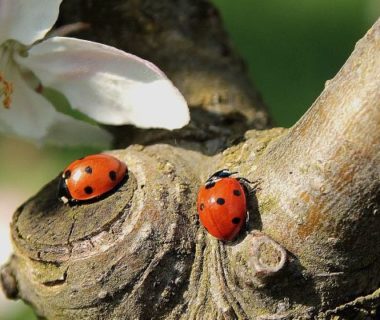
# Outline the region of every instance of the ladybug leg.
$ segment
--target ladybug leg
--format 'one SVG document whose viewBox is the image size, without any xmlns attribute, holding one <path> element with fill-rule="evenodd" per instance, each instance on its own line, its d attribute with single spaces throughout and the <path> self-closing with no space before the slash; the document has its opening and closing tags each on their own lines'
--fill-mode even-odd
<svg viewBox="0 0 380 320">
<path fill-rule="evenodd" d="M 241 183 L 243 184 L 246 183 L 250 185 L 254 183 L 252 182 L 251 181 L 247 179 L 242 177 L 238 177 L 237 180 Z"/>
<path fill-rule="evenodd" d="M 237 179 L 239 182 L 244 188 L 247 194 L 255 193 L 256 191 L 260 190 L 260 188 L 259 186 L 261 181 L 259 180 L 251 181 L 247 179 L 242 177 L 238 177 Z"/>
<path fill-rule="evenodd" d="M 251 183 L 253 191 L 257 191 L 261 190 L 260 186 L 261 182 L 261 180 L 256 180 L 252 182 Z"/>
</svg>

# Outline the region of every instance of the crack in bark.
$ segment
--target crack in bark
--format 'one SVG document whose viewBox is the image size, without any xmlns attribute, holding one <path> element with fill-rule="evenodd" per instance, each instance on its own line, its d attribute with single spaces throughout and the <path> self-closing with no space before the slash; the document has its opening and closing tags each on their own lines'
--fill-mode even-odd
<svg viewBox="0 0 380 320">
<path fill-rule="evenodd" d="M 371 293 L 367 295 L 358 297 L 353 300 L 336 307 L 336 308 L 330 310 L 326 310 L 323 314 L 327 316 L 333 316 L 331 315 L 342 313 L 342 312 L 348 310 L 346 309 L 359 308 L 372 309 L 380 305 L 380 288 L 378 288 L 378 289 Z"/>
<path fill-rule="evenodd" d="M 69 267 L 67 267 L 63 274 L 62 279 L 57 279 L 55 280 L 42 282 L 43 285 L 49 287 L 56 287 L 62 285 L 66 282 L 67 276 L 68 271 Z"/>
</svg>

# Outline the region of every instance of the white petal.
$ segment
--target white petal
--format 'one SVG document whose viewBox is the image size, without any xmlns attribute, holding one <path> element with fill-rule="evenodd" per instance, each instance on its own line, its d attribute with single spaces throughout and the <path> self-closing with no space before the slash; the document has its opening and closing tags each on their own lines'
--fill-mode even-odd
<svg viewBox="0 0 380 320">
<path fill-rule="evenodd" d="M 133 124 L 139 127 L 157 127 L 171 129 L 179 128 L 187 124 L 189 120 L 189 113 L 186 101 L 177 89 L 158 68 L 149 62 L 115 48 L 96 43 L 72 38 L 54 37 L 36 45 L 31 49 L 27 58 L 18 57 L 18 61 L 35 72 L 45 86 L 49 86 L 64 93 L 69 100 L 73 108 L 77 109 L 99 122 L 114 125 Z"/>
<path fill-rule="evenodd" d="M 0 0 L 0 44 L 9 39 L 16 40 L 26 45 L 29 45 L 38 40 L 44 37 L 54 24 L 57 19 L 59 11 L 59 7 L 62 0 Z"/>
<path fill-rule="evenodd" d="M 9 109 L 5 109 L 1 105 L 0 110 L 0 131 L 13 133 L 19 136 L 28 138 L 34 140 L 40 140 L 45 136 L 48 128 L 52 123 L 56 112 L 47 100 L 29 88 L 16 69 L 14 69 L 5 75 L 7 80 L 13 84 L 13 93 L 11 97 L 12 101 Z"/>
<path fill-rule="evenodd" d="M 27 139 L 40 143 L 49 143 L 59 145 L 78 145 L 109 146 L 112 139 L 111 135 L 103 129 L 75 119 L 63 114 L 58 113 L 50 103 L 45 98 L 28 87 L 15 68 L 10 73 L 6 75 L 8 80 L 12 82 L 14 90 L 12 96 L 12 100 L 9 110 L 0 106 L 0 132 L 7 134 L 14 134 Z"/>
<path fill-rule="evenodd" d="M 60 113 L 57 113 L 53 124 L 49 128 L 46 136 L 44 140 L 44 144 L 50 144 L 58 146 L 88 146 L 105 148 L 110 146 L 112 142 L 112 135 L 108 132 L 100 127 L 83 122 Z"/>
</svg>

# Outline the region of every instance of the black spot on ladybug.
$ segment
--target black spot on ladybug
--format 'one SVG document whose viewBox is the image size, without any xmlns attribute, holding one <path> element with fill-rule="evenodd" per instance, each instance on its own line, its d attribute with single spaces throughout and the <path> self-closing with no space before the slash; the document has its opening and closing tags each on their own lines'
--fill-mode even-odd
<svg viewBox="0 0 380 320">
<path fill-rule="evenodd" d="M 93 188 L 90 186 L 86 186 L 84 189 L 85 193 L 88 194 L 92 194 L 93 192 Z"/>
<path fill-rule="evenodd" d="M 93 173 L 92 172 L 92 168 L 89 166 L 88 165 L 85 169 L 85 172 L 89 174 Z"/>
<path fill-rule="evenodd" d="M 241 220 L 239 217 L 236 217 L 234 218 L 230 221 L 234 224 L 239 224 Z"/>
<path fill-rule="evenodd" d="M 71 172 L 72 171 L 69 170 L 65 171 L 63 177 L 65 178 L 63 179 L 67 179 L 70 178 L 71 174 Z"/>
<path fill-rule="evenodd" d="M 226 201 L 222 198 L 218 198 L 216 201 L 219 205 L 223 205 L 225 202 Z"/>
<path fill-rule="evenodd" d="M 116 172 L 112 170 L 112 171 L 109 172 L 109 176 L 112 181 L 115 181 L 117 177 L 116 174 Z"/>
<path fill-rule="evenodd" d="M 236 196 L 240 196 L 241 194 L 240 190 L 235 189 L 234 191 L 233 189 L 233 194 Z"/>
<path fill-rule="evenodd" d="M 200 210 L 202 211 L 204 208 L 204 204 L 202 202 L 200 205 Z"/>
<path fill-rule="evenodd" d="M 205 186 L 206 189 L 210 189 L 214 187 L 215 186 L 215 182 L 213 181 L 214 182 L 207 183 Z"/>
</svg>

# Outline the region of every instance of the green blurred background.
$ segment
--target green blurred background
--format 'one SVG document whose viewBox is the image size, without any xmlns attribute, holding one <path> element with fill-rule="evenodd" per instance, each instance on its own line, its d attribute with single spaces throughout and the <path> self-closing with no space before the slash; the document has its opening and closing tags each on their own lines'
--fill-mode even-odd
<svg viewBox="0 0 380 320">
<path fill-rule="evenodd" d="M 214 0 L 215 4 L 219 7 L 229 33 L 235 46 L 247 62 L 253 81 L 263 96 L 277 125 L 288 127 L 295 123 L 313 102 L 323 88 L 325 81 L 332 78 L 343 64 L 352 51 L 357 40 L 361 38 L 368 29 L 380 15 L 380 0 L 309 0 L 305 1 L 291 0 Z M 60 170 L 69 162 L 85 154 L 97 152 L 97 149 L 67 149 L 48 147 L 40 148 L 18 139 L 0 136 L 0 203 L 12 202 L 9 206 L 3 205 L 0 218 L 9 216 L 16 206 L 39 190 L 44 184 L 57 175 Z M 4 304 L 0 296 L 0 320 L 21 320 L 36 319 L 30 309 L 21 303 Z M 0 223 L 7 223 L 5 219 L 1 219 Z M 4 240 L 5 235 L 1 234 Z"/>
</svg>

